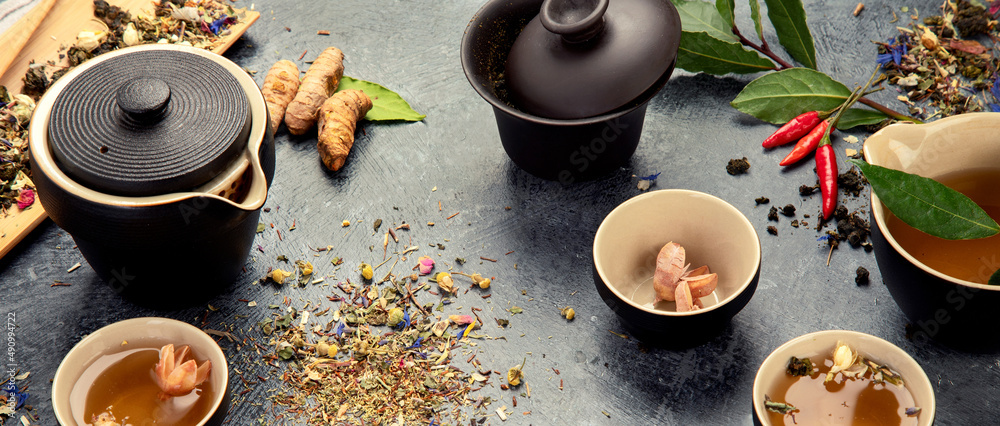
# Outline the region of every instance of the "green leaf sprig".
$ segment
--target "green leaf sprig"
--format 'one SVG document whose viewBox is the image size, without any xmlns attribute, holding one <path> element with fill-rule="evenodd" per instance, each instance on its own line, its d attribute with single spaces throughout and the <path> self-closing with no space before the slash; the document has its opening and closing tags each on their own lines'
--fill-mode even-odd
<svg viewBox="0 0 1000 426">
<path fill-rule="evenodd" d="M 952 240 L 986 238 L 1000 233 L 1000 225 L 990 217 L 988 213 L 966 196 L 932 179 L 867 163 L 859 160 L 848 160 L 860 169 L 870 184 L 872 189 L 889 210 L 901 220 L 916 229 L 936 237 Z M 1000 272 L 992 274 L 990 284 L 1000 281 Z"/>
<path fill-rule="evenodd" d="M 401 96 L 379 84 L 346 76 L 342 76 L 337 92 L 352 89 L 361 90 L 372 99 L 373 106 L 363 119 L 370 121 L 422 121 L 426 116 L 415 111 Z"/>
<path fill-rule="evenodd" d="M 765 40 L 760 0 L 749 0 L 750 12 L 759 45 L 742 35 L 735 22 L 735 0 L 716 0 L 714 5 L 703 0 L 671 0 L 681 16 L 682 35 L 677 58 L 677 67 L 691 72 L 724 75 L 732 73 L 747 74 L 772 71 L 751 82 L 730 104 L 738 110 L 774 124 L 781 124 L 807 111 L 829 110 L 843 103 L 850 94 L 846 86 L 817 70 L 815 45 L 807 24 L 806 13 L 801 0 L 764 0 L 768 17 L 785 52 L 803 67 L 796 67 L 777 54 Z M 880 122 L 888 118 L 919 122 L 862 96 L 858 102 L 875 110 L 855 109 L 847 111 L 841 129 Z"/>
</svg>

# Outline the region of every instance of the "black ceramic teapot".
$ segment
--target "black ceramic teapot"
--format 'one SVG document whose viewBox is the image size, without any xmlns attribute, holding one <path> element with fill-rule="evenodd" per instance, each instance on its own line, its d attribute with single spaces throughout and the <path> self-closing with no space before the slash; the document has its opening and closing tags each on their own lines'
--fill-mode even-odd
<svg viewBox="0 0 1000 426">
<path fill-rule="evenodd" d="M 172 45 L 146 45 L 117 50 L 92 59 L 60 78 L 38 102 L 30 127 L 31 166 L 40 202 L 54 222 L 72 235 L 84 257 L 104 281 L 124 296 L 155 305 L 193 304 L 212 295 L 239 275 L 247 258 L 274 171 L 274 151 L 264 100 L 255 82 L 239 66 L 221 56 L 201 49 Z"/>
</svg>

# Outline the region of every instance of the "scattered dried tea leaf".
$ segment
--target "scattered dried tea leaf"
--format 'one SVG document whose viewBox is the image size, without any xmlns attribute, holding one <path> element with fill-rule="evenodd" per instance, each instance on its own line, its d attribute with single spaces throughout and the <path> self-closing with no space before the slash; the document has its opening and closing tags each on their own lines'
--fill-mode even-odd
<svg viewBox="0 0 1000 426">
<path fill-rule="evenodd" d="M 510 387 L 515 387 L 519 385 L 524 378 L 523 368 L 526 361 L 526 357 L 519 366 L 512 367 L 508 370 L 507 377 L 508 383 Z"/>
</svg>

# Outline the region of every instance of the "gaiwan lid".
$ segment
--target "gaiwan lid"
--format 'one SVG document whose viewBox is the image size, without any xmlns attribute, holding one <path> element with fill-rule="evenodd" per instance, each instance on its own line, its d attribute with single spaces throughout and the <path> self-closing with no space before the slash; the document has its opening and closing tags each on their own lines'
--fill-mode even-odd
<svg viewBox="0 0 1000 426">
<path fill-rule="evenodd" d="M 526 112 L 544 117 L 560 119 L 584 118 L 610 112 L 631 102 L 653 86 L 667 72 L 672 70 L 680 41 L 681 25 L 678 13 L 669 0 L 545 0 L 538 16 L 527 24 L 513 44 L 506 65 L 506 79 L 514 105 Z"/>
<path fill-rule="evenodd" d="M 77 76 L 58 94 L 51 111 L 47 134 L 58 167 L 72 179 L 89 188 L 108 194 L 124 196 L 150 196 L 190 190 L 209 181 L 228 168 L 246 148 L 251 122 L 249 99 L 235 76 L 211 59 L 183 51 L 165 49 L 138 51 L 108 58 L 96 64 Z"/>
</svg>

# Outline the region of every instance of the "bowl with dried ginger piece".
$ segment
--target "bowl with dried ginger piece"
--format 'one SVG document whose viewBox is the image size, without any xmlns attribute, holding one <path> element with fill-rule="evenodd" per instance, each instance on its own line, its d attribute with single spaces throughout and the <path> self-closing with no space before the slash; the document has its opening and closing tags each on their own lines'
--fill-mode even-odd
<svg viewBox="0 0 1000 426">
<path fill-rule="evenodd" d="M 890 424 L 904 426 L 927 426 L 934 423 L 936 405 L 934 390 L 926 374 L 917 362 L 901 348 L 890 342 L 869 334 L 844 330 L 825 330 L 799 336 L 781 345 L 765 358 L 755 376 L 752 392 L 754 424 L 770 426 L 814 424 Z"/>
<path fill-rule="evenodd" d="M 225 355 L 213 338 L 197 327 L 170 318 L 144 317 L 125 320 L 108 325 L 86 336 L 65 355 L 55 374 L 52 387 L 52 403 L 57 421 L 64 426 L 148 424 L 222 425 L 230 404 L 228 388 L 228 367 Z"/>
<path fill-rule="evenodd" d="M 644 193 L 622 203 L 608 214 L 596 232 L 593 245 L 594 281 L 603 300 L 619 317 L 630 333 L 649 344 L 680 347 L 701 343 L 720 333 L 749 301 L 757 287 L 761 262 L 761 250 L 758 236 L 749 220 L 731 204 L 713 195 L 685 189 L 667 189 Z"/>
</svg>

